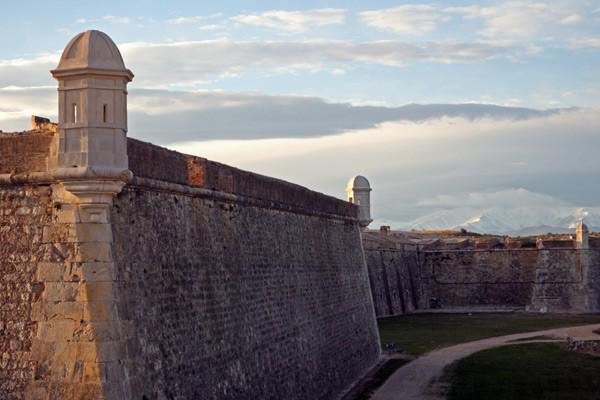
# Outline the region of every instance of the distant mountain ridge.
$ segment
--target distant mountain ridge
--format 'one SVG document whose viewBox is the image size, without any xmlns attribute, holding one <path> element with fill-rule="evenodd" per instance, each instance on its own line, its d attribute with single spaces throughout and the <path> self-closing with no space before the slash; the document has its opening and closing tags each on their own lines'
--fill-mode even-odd
<svg viewBox="0 0 600 400">
<path fill-rule="evenodd" d="M 473 232 L 517 236 L 524 236 L 550 233 L 569 233 L 573 232 L 577 224 L 583 219 L 591 231 L 600 231 L 600 207 L 583 208 L 579 207 L 546 207 L 524 206 L 526 207 L 510 208 L 494 207 L 481 210 L 469 208 L 446 210 L 441 210 L 417 219 L 404 228 L 420 230 L 445 229 L 459 230 L 466 229 Z"/>
<path fill-rule="evenodd" d="M 578 205 L 547 193 L 532 191 L 522 187 L 508 187 L 491 190 L 440 194 L 419 200 L 413 212 L 420 212 L 421 217 L 406 221 L 375 221 L 398 229 L 433 230 L 456 230 L 465 229 L 472 232 L 517 236 L 533 235 L 551 233 L 572 233 L 582 219 L 591 230 L 600 231 L 600 207 Z"/>
</svg>

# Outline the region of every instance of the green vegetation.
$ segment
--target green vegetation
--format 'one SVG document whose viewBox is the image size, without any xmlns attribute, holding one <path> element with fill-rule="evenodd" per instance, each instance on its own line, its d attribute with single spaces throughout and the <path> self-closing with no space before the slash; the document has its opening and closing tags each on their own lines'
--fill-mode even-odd
<svg viewBox="0 0 600 400">
<path fill-rule="evenodd" d="M 383 318 L 378 321 L 382 344 L 395 343 L 398 348 L 411 354 L 418 355 L 439 348 L 455 344 L 492 337 L 517 333 L 537 331 L 559 327 L 600 323 L 600 315 L 551 315 L 516 313 L 476 313 L 472 314 L 420 314 Z"/>
<path fill-rule="evenodd" d="M 520 344 L 481 351 L 459 361 L 448 368 L 445 378 L 451 384 L 447 399 L 452 400 L 519 400 L 523 399 L 566 400 L 598 400 L 600 391 L 600 358 L 567 351 L 556 344 L 538 343 L 536 344 Z"/>
</svg>

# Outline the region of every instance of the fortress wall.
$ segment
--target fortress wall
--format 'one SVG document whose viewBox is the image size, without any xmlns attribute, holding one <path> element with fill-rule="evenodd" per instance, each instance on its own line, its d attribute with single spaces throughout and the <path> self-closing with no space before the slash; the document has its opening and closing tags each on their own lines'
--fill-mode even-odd
<svg viewBox="0 0 600 400">
<path fill-rule="evenodd" d="M 36 338 L 37 324 L 32 314 L 32 310 L 37 303 L 45 286 L 37 281 L 36 274 L 39 262 L 47 261 L 55 257 L 53 249 L 43 243 L 43 229 L 50 223 L 52 211 L 51 195 L 49 187 L 24 186 L 8 187 L 0 185 L 0 398 L 8 400 L 24 398 L 24 392 L 28 382 L 34 377 L 36 364 L 32 359 L 32 345 Z"/>
<path fill-rule="evenodd" d="M 600 311 L 600 248 L 592 248 L 586 251 L 580 251 L 579 254 L 587 254 L 588 258 L 587 261 L 588 265 L 585 284 L 586 292 L 588 300 L 587 305 L 590 310 Z"/>
<path fill-rule="evenodd" d="M 139 393 L 147 398 L 264 399 L 334 399 L 379 360 L 379 342 L 354 205 L 283 181 L 254 174 L 197 157 L 188 156 L 130 139 L 131 168 L 137 175 L 112 204 L 86 204 L 50 176 L 32 177 L 28 173 L 46 171 L 53 133 L 32 132 L 0 135 L 0 261 L 0 399 L 100 398 L 127 399 Z"/>
<path fill-rule="evenodd" d="M 597 289 L 600 266 L 600 253 L 599 249 L 577 250 L 563 250 L 553 249 L 539 251 L 534 290 L 531 307 L 536 310 L 547 310 L 585 312 L 599 312 L 598 302 L 599 298 Z"/>
<path fill-rule="evenodd" d="M 119 195 L 112 212 L 115 266 L 118 286 L 119 316 L 130 321 L 134 331 L 127 343 L 127 367 L 132 392 L 148 398 L 257 399 L 333 399 L 378 360 L 379 342 L 356 220 L 334 219 L 288 211 L 236 201 L 194 196 L 129 186 Z"/>
<path fill-rule="evenodd" d="M 407 250 L 370 248 L 365 252 L 373 289 L 376 312 L 378 316 L 397 315 L 412 311 L 407 307 L 403 308 L 398 293 L 413 294 L 418 309 L 494 309 L 513 308 L 534 311 L 565 312 L 596 312 L 600 310 L 600 291 L 597 284 L 600 274 L 600 250 L 555 249 L 471 250 L 425 251 L 420 252 Z M 409 275 L 404 271 L 415 271 Z"/>
<path fill-rule="evenodd" d="M 439 302 L 439 307 L 448 308 L 479 307 L 520 307 L 525 308 L 531 300 L 537 262 L 537 251 L 526 250 L 496 251 L 491 249 L 481 251 L 473 251 L 425 252 L 422 258 L 423 286 L 425 301 L 433 303 L 427 306 L 436 307 Z"/>
<path fill-rule="evenodd" d="M 365 256 L 369 270 L 370 283 L 377 317 L 378 316 L 398 315 L 413 312 L 421 308 L 421 279 L 417 252 L 403 251 L 370 250 L 365 252 Z"/>
<path fill-rule="evenodd" d="M 22 133 L 0 133 L 0 174 L 32 172 L 41 172 L 47 170 L 47 158 L 50 152 L 50 148 L 54 134 L 50 132 L 38 132 L 37 131 Z"/>
<path fill-rule="evenodd" d="M 357 211 L 355 206 L 347 202 L 308 189 L 301 186 L 277 179 L 246 171 L 203 158 L 180 153 L 134 139 L 128 138 L 128 147 L 129 167 L 134 176 L 153 179 L 198 188 L 202 188 L 281 204 L 311 211 L 316 211 L 355 218 Z"/>
<path fill-rule="evenodd" d="M 149 178 L 185 185 L 190 185 L 188 173 L 188 156 L 162 147 L 131 138 L 127 138 L 127 152 L 129 164 L 129 169 L 133 172 L 134 176 Z"/>
</svg>

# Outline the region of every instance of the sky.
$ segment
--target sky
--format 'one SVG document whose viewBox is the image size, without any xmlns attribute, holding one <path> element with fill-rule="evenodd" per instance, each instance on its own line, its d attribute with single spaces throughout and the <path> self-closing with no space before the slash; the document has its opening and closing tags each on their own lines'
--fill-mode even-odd
<svg viewBox="0 0 600 400">
<path fill-rule="evenodd" d="M 594 151 L 600 143 L 600 0 L 540 1 L 333 1 L 241 2 L 155 1 L 51 2 L 25 1 L 3 4 L 0 31 L 0 130 L 26 130 L 30 114 L 56 118 L 56 85 L 48 71 L 54 68 L 67 41 L 79 32 L 96 28 L 113 37 L 135 77 L 129 90 L 130 136 L 301 184 L 328 194 L 343 198 L 346 180 L 357 173 L 368 177 L 373 187 L 373 223 L 407 228 L 425 217 L 461 211 L 477 214 L 493 208 L 552 207 L 594 208 L 597 204 L 600 161 Z M 445 228 L 458 222 L 438 219 L 433 223 Z"/>
</svg>

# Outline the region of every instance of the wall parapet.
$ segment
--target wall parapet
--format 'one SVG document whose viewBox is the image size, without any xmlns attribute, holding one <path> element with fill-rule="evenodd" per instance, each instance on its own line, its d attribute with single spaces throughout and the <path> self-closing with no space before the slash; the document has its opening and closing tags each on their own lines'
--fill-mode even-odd
<svg viewBox="0 0 600 400">
<path fill-rule="evenodd" d="M 184 154 L 135 139 L 127 138 L 127 149 L 130 169 L 136 178 L 136 185 L 157 189 L 203 196 L 225 198 L 231 201 L 241 201 L 260 206 L 329 217 L 336 216 L 342 219 L 356 220 L 358 207 L 345 201 L 278 179 L 265 176 L 236 168 L 200 157 Z M 51 173 L 48 162 L 56 132 L 33 130 L 28 132 L 14 133 L 1 133 L 0 138 L 0 185 L 37 184 L 52 184 L 58 181 Z"/>
<path fill-rule="evenodd" d="M 183 195 L 187 196 L 213 199 L 222 201 L 240 203 L 252 206 L 283 211 L 291 212 L 296 214 L 309 215 L 351 222 L 356 222 L 356 217 L 324 212 L 314 209 L 299 207 L 294 205 L 256 198 L 209 189 L 193 187 L 149 178 L 145 178 L 134 176 L 128 186 L 152 190 L 156 191 Z"/>
<path fill-rule="evenodd" d="M 184 154 L 155 145 L 138 140 L 129 138 L 127 151 L 129 159 L 129 167 L 135 177 L 149 179 L 148 181 L 136 180 L 140 182 L 162 181 L 170 184 L 181 185 L 174 191 L 187 191 L 181 186 L 187 186 L 193 189 L 205 189 L 213 193 L 220 192 L 235 195 L 237 199 L 254 199 L 261 203 L 272 203 L 276 207 L 288 207 L 295 210 L 303 210 L 312 214 L 335 215 L 357 219 L 357 207 L 345 201 L 306 188 L 289 182 L 246 171 L 200 157 Z M 156 183 L 152 183 L 156 189 Z"/>
<path fill-rule="evenodd" d="M 16 133 L 0 133 L 0 174 L 19 174 L 35 172 L 43 172 L 48 171 L 48 158 L 50 154 L 50 149 L 54 139 L 55 133 L 48 131 L 43 131 L 33 130 L 31 131 Z"/>
</svg>

